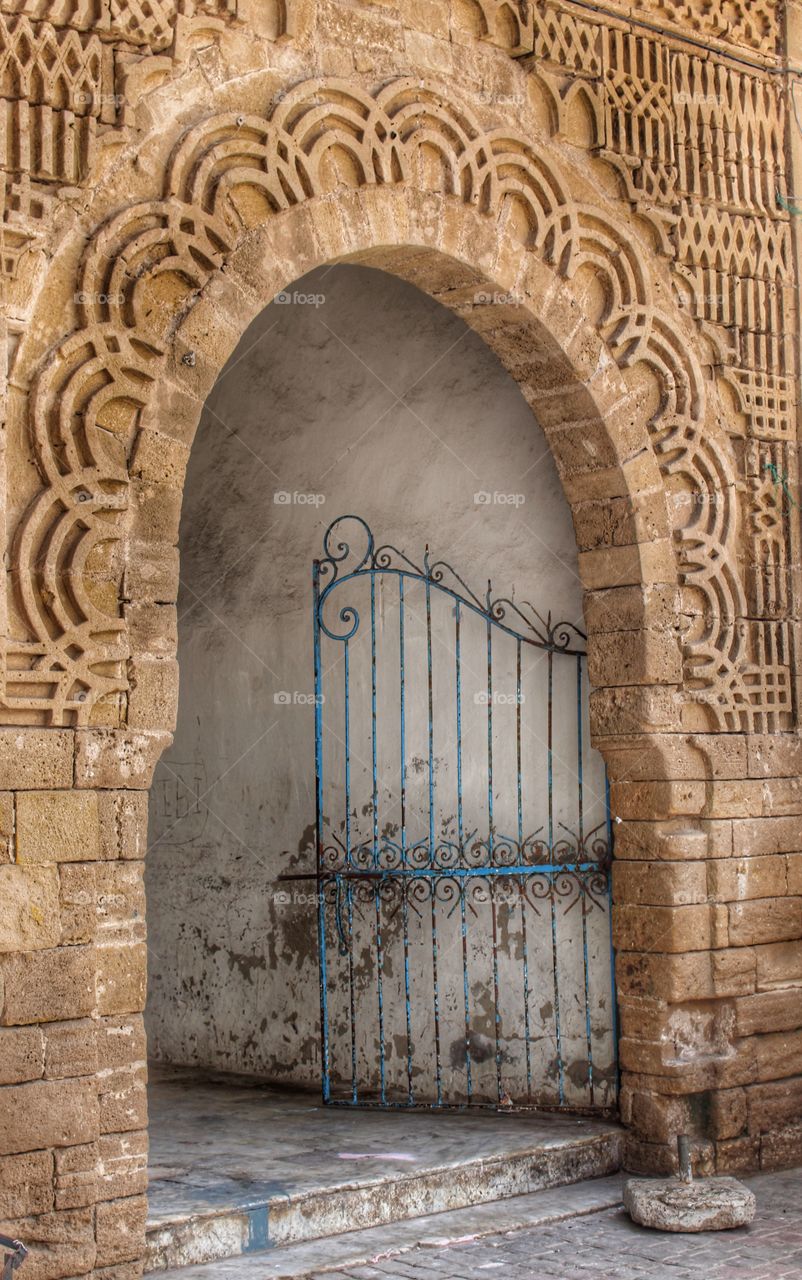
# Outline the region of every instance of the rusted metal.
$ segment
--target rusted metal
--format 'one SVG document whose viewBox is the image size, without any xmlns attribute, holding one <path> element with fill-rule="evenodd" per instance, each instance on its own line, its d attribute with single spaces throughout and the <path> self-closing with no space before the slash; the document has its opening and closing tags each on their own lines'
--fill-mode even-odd
<svg viewBox="0 0 802 1280">
<path fill-rule="evenodd" d="M 11 1280 L 13 1274 L 24 1262 L 28 1254 L 28 1250 L 22 1242 L 13 1238 L 0 1234 L 0 1248 L 11 1251 L 3 1256 L 2 1280 Z"/>
</svg>

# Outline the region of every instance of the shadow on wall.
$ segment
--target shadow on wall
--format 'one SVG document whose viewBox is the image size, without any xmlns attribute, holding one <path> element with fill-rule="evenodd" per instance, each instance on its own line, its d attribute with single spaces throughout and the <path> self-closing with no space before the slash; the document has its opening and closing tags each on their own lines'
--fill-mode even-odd
<svg viewBox="0 0 802 1280">
<path fill-rule="evenodd" d="M 516 590 L 542 609 L 583 625 L 572 522 L 546 442 L 515 382 L 466 324 L 415 288 L 380 271 L 351 266 L 321 268 L 290 287 L 251 324 L 208 398 L 188 470 L 181 530 L 181 587 L 178 610 L 181 693 L 177 733 L 152 786 L 147 881 L 150 942 L 148 1025 L 151 1055 L 161 1061 L 260 1074 L 276 1081 L 316 1084 L 319 1078 L 319 1007 L 315 900 L 312 883 L 277 884 L 278 875 L 314 870 L 314 776 L 311 566 L 329 522 L 346 511 L 362 514 L 377 535 L 419 558 L 426 544 L 450 561 L 476 589 Z"/>
</svg>

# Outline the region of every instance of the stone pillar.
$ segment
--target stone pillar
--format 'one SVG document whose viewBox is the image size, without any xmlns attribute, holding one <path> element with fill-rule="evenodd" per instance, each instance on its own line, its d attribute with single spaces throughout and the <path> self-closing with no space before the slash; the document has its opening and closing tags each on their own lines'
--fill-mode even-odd
<svg viewBox="0 0 802 1280">
<path fill-rule="evenodd" d="M 621 1117 L 630 1130 L 626 1160 L 631 1169 L 655 1173 L 676 1169 L 675 1137 L 681 1131 L 692 1135 L 695 1168 L 707 1174 L 786 1166 L 802 1159 L 802 886 L 802 745 L 790 736 L 678 735 L 669 744 L 678 778 L 672 782 L 651 782 L 647 741 L 613 754 L 627 779 L 611 786 L 611 805 L 618 818 L 614 886 L 622 1080 Z"/>
<path fill-rule="evenodd" d="M 145 787 L 149 781 L 147 736 L 21 728 L 0 730 L 0 895 L 0 1231 L 22 1238 L 32 1250 L 24 1270 L 29 1280 L 49 1280 L 88 1273 L 121 1280 L 140 1274 L 146 1206 L 146 1069 L 143 1018 L 146 971 L 145 916 L 143 877 L 147 813 L 147 791 L 121 788 Z"/>
</svg>

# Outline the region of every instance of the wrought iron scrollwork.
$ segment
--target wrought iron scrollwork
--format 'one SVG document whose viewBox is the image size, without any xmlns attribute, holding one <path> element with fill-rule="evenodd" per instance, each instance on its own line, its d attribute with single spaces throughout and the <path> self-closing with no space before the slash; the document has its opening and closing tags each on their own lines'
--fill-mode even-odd
<svg viewBox="0 0 802 1280">
<path fill-rule="evenodd" d="M 328 526 L 323 537 L 324 555 L 316 563 L 320 587 L 316 613 L 321 628 L 329 638 L 343 641 L 353 638 L 360 625 L 359 611 L 353 604 L 342 605 L 337 616 L 346 629 L 338 633 L 324 619 L 324 609 L 333 591 L 346 582 L 378 572 L 402 575 L 421 580 L 458 599 L 476 613 L 528 644 L 557 653 L 584 654 L 587 635 L 578 625 L 566 619 L 553 622 L 550 610 L 544 617 L 532 603 L 525 600 L 517 601 L 506 595 L 494 596 L 491 582 L 482 596 L 473 590 L 457 570 L 446 560 L 431 560 L 430 547 L 426 546 L 422 564 L 415 563 L 406 553 L 388 542 L 377 547 L 372 530 L 362 517 L 351 514 L 339 517 Z M 348 524 L 356 526 L 355 534 L 348 534 Z"/>
</svg>

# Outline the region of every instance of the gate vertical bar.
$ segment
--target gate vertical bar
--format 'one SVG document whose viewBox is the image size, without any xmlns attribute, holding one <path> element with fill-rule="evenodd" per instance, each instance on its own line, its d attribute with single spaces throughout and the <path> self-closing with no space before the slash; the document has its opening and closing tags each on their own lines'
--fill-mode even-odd
<svg viewBox="0 0 802 1280">
<path fill-rule="evenodd" d="M 464 830 L 462 760 L 462 688 L 461 665 L 461 605 L 458 600 L 455 607 L 455 670 L 456 692 L 456 758 L 457 780 L 457 820 L 458 848 L 462 857 L 464 849 Z M 465 1034 L 466 1087 L 468 1102 L 472 1101 L 472 1065 L 471 1058 L 469 968 L 466 910 L 465 896 L 467 883 L 461 877 L 459 885 L 460 919 L 462 954 Z"/>
<path fill-rule="evenodd" d="M 613 870 L 614 848 L 613 820 L 611 811 L 609 779 L 605 771 L 606 827 L 607 834 L 608 884 L 608 911 L 611 976 L 611 996 L 612 1008 L 611 1013 L 614 1062 L 616 1081 L 616 1094 L 620 1093 L 620 1067 L 618 1045 L 618 1012 L 614 946 L 613 939 Z"/>
<path fill-rule="evenodd" d="M 377 669 L 376 646 L 376 574 L 370 574 L 370 632 L 371 654 L 371 753 L 372 775 L 372 856 L 374 871 L 379 869 L 379 831 L 377 741 Z M 381 914 L 381 882 L 376 879 L 374 889 L 377 965 L 377 999 L 379 1046 L 380 1092 L 381 1102 L 386 1103 L 386 1056 L 384 1030 L 383 969 L 384 962 Z"/>
<path fill-rule="evenodd" d="M 401 867 L 406 869 L 407 861 L 406 796 L 406 681 L 405 658 L 405 607 L 404 576 L 399 575 L 399 620 L 400 752 L 400 761 Z M 409 920 L 408 881 L 401 883 L 404 966 L 405 1017 L 407 1048 L 406 1064 L 407 1080 L 407 1099 L 410 1106 L 414 1101 L 413 1079 L 409 947 Z"/>
<path fill-rule="evenodd" d="M 320 564 L 316 559 L 313 564 L 313 626 L 315 755 L 316 858 L 316 872 L 318 936 L 320 979 L 321 1041 L 321 1069 L 323 1102 L 329 1102 L 331 1092 L 329 1035 L 327 997 L 327 968 L 325 914 L 325 895 L 322 879 L 323 863 L 323 787 L 322 724 L 322 700 L 321 644 L 319 612 L 320 602 Z"/>
<path fill-rule="evenodd" d="M 492 625 L 489 619 L 486 624 L 487 696 L 487 751 L 488 785 L 487 797 L 488 807 L 488 857 L 490 865 L 493 866 L 495 835 L 494 821 L 493 770 L 493 712 Z M 496 899 L 495 880 L 491 877 L 490 884 L 494 1013 L 495 1057 L 497 1094 L 500 1102 L 503 1092 L 501 1073 L 500 1006 L 498 954 L 497 903 Z M 488 583 L 488 600 L 491 592 L 490 583 Z"/>
<path fill-rule="evenodd" d="M 583 876 L 587 873 L 577 872 L 581 908 L 584 992 L 585 1004 L 585 1028 L 588 1071 L 588 1085 L 591 1106 L 593 1105 L 594 1089 L 590 1003 L 587 916 L 587 900 L 585 884 Z M 582 656 L 576 658 L 577 674 L 577 734 L 578 806 L 578 838 L 577 861 L 585 862 L 584 839 L 583 764 L 583 739 Z"/>
<path fill-rule="evenodd" d="M 523 814 L 522 754 L 522 643 L 519 637 L 516 643 L 516 780 L 517 802 L 517 828 L 519 852 L 519 857 L 522 862 L 525 856 L 524 841 Z M 522 960 L 527 1097 L 531 1099 L 532 1087 L 531 1058 L 531 1032 L 529 1002 L 529 964 L 526 913 L 526 877 L 522 874 L 518 882 L 521 913 Z"/>
<path fill-rule="evenodd" d="M 426 611 L 428 702 L 429 854 L 429 864 L 434 871 L 436 863 L 435 822 L 434 741 L 433 725 L 434 721 L 431 599 L 431 582 L 427 572 L 425 583 Z M 433 993 L 435 1028 L 436 1086 L 438 1106 L 442 1104 L 442 1075 L 440 1029 L 440 1010 L 438 973 L 437 913 L 437 881 L 433 877 L 430 884 L 431 906 L 433 983 Z"/>
<path fill-rule="evenodd" d="M 352 886 L 350 881 L 346 880 L 345 884 L 348 928 L 348 959 L 349 993 L 350 1044 L 351 1056 L 351 1087 L 352 1103 L 356 1104 L 358 1099 L 357 1049 L 356 1026 L 355 976 L 353 954 L 353 909 Z"/>
<path fill-rule="evenodd" d="M 344 784 L 345 790 L 345 869 L 349 869 L 352 864 L 351 839 L 351 791 L 350 752 L 350 659 L 349 640 L 345 639 L 344 645 L 343 669 L 344 691 L 344 736 L 345 758 Z M 353 913 L 352 890 L 350 882 L 346 880 L 348 919 L 348 935 L 347 944 L 349 980 L 349 1011 L 351 1038 L 352 1076 L 352 1100 L 355 1104 L 358 1099 L 357 1074 L 357 1049 L 355 975 L 353 960 Z M 339 909 L 339 895 L 341 891 L 341 881 L 337 879 L 337 901 Z"/>
<path fill-rule="evenodd" d="M 548 700 L 547 723 L 548 826 L 549 860 L 552 868 L 549 879 L 550 887 L 550 909 L 552 944 L 555 1028 L 560 1105 L 564 1104 L 564 1072 L 562 1050 L 559 993 L 555 883 L 554 801 L 553 788 L 553 651 L 548 651 Z"/>
</svg>

